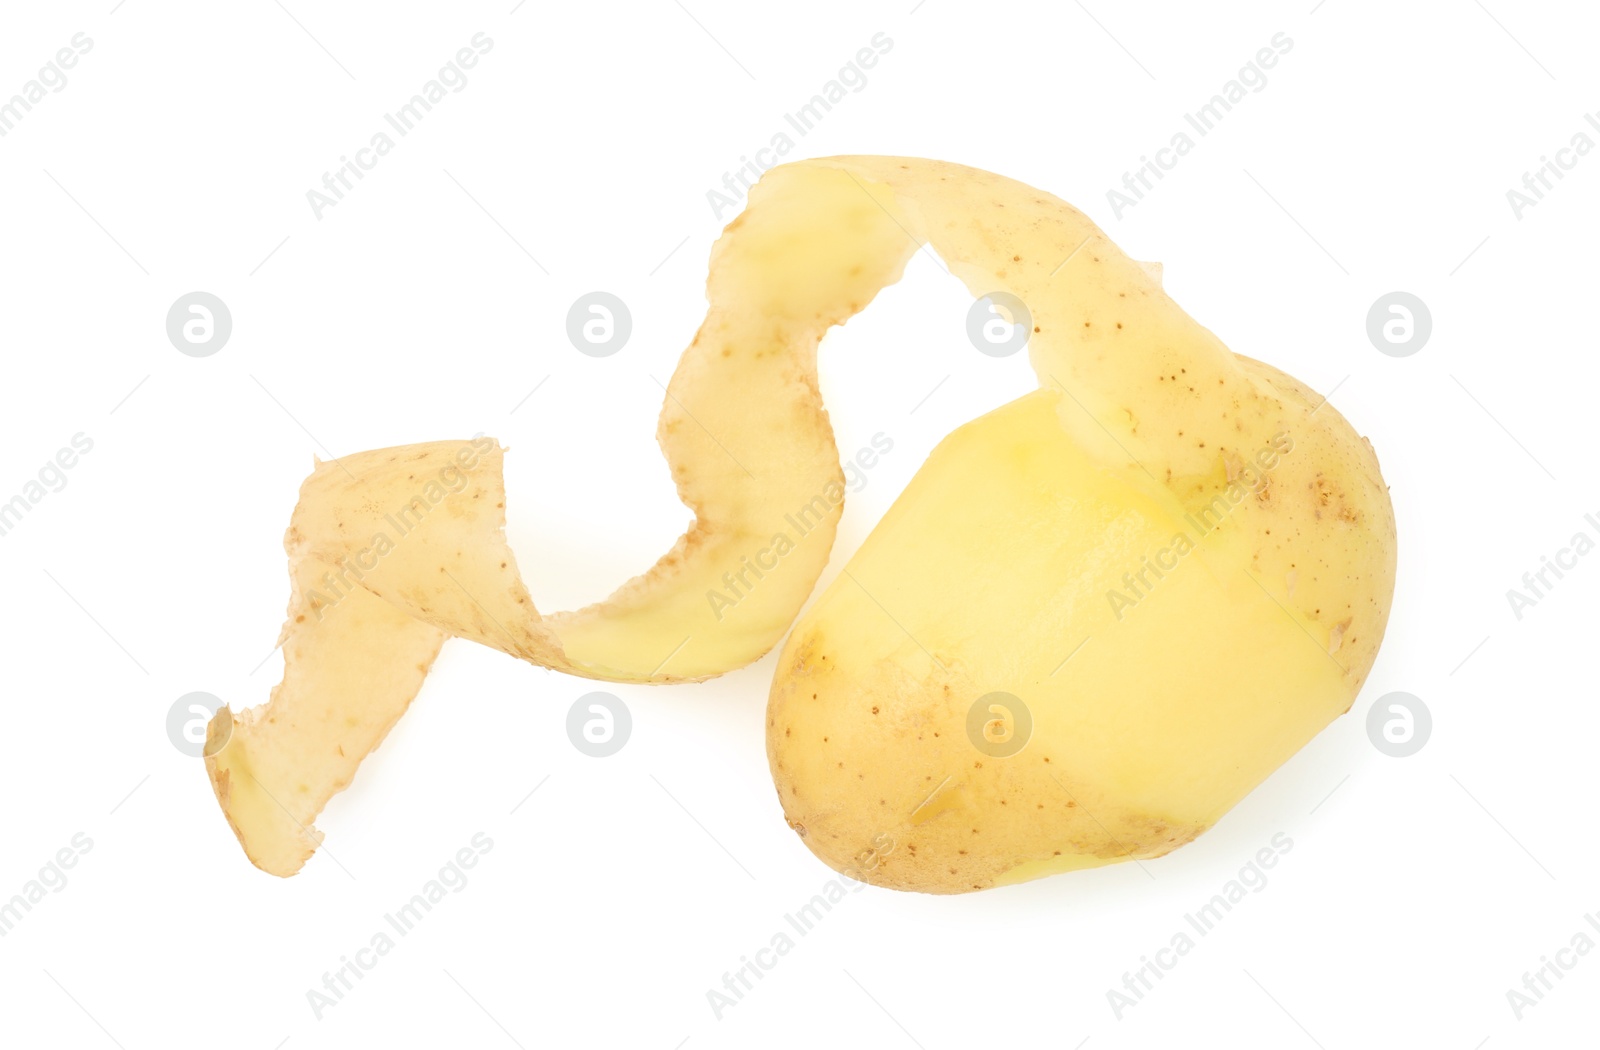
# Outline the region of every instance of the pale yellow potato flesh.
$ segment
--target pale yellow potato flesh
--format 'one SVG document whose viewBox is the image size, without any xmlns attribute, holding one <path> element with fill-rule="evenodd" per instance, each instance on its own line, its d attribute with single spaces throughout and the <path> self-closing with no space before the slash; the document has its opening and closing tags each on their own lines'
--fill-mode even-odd
<svg viewBox="0 0 1600 1050">
<path fill-rule="evenodd" d="M 712 252 L 707 317 L 669 384 L 657 436 L 695 525 L 655 567 L 594 607 L 542 617 L 505 542 L 501 448 L 486 438 L 378 450 L 320 464 L 304 485 L 287 540 L 294 592 L 284 633 L 285 677 L 265 707 L 213 719 L 207 765 L 223 809 L 252 862 L 275 875 L 294 875 L 321 840 L 311 822 L 410 704 L 445 636 L 463 636 L 548 668 L 605 680 L 663 683 L 703 679 L 755 660 L 782 639 L 825 566 L 843 500 L 843 478 L 815 375 L 817 342 L 898 278 L 910 254 L 929 243 L 976 295 L 1005 290 L 1025 300 L 1036 327 L 1028 348 L 1043 389 L 952 433 L 788 642 L 769 707 L 769 755 L 786 817 L 828 864 L 887 886 L 949 893 L 1171 849 L 1199 833 L 1351 702 L 1378 649 L 1393 583 L 1393 519 L 1373 454 L 1334 410 L 1282 374 L 1232 354 L 1161 291 L 1159 274 L 1126 257 L 1080 213 L 1049 195 L 996 175 L 930 160 L 859 157 L 792 163 L 769 171 Z M 1105 589 L 1286 436 L 1293 447 L 1148 596 L 1114 616 Z M 1011 758 L 988 758 L 968 741 L 964 724 L 974 699 L 1000 689 L 1024 698 L 1035 722 L 1029 746 Z M 906 847 L 859 863 L 886 831 Z M 751 561 L 782 538 L 775 565 Z"/>
</svg>

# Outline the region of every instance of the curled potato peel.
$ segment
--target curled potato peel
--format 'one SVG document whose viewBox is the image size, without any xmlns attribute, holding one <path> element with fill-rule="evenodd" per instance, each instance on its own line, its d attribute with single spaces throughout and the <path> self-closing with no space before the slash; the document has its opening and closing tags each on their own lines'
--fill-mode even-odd
<svg viewBox="0 0 1600 1050">
<path fill-rule="evenodd" d="M 272 874 L 294 875 L 321 841 L 311 822 L 409 706 L 445 638 L 466 637 L 544 667 L 602 680 L 658 683 L 703 680 L 758 659 L 788 632 L 828 560 L 845 484 L 815 374 L 818 341 L 899 278 L 913 251 L 931 246 L 976 296 L 1005 291 L 1026 303 L 1034 328 L 1027 347 L 1041 388 L 946 437 L 841 575 L 789 636 L 769 700 L 768 752 L 785 817 L 821 859 L 862 879 L 900 888 L 952 893 L 1120 859 L 1158 856 L 1200 833 L 1352 702 L 1378 651 L 1393 585 L 1395 526 L 1372 451 L 1322 399 L 1277 370 L 1234 354 L 1165 295 L 1156 272 L 1129 258 L 1071 205 L 1015 181 L 957 165 L 909 158 L 851 157 L 790 163 L 767 172 L 711 253 L 707 316 L 668 385 L 657 436 L 694 525 L 654 567 L 589 608 L 544 616 L 534 606 L 505 538 L 501 448 L 485 437 L 376 450 L 320 464 L 305 483 L 286 538 L 293 593 L 283 636 L 285 676 L 265 707 L 214 718 L 206 764 L 221 805 L 252 862 Z M 975 701 L 1000 693 L 1027 709 L 1030 740 L 1000 757 L 965 730 Z M 769 569 L 748 560 L 782 536 L 785 554 Z"/>
</svg>

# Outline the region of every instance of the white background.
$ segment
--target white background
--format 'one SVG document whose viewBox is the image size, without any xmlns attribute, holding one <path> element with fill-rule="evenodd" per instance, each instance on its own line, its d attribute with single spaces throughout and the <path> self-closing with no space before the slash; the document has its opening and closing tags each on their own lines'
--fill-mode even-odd
<svg viewBox="0 0 1600 1050">
<path fill-rule="evenodd" d="M 1590 155 L 1519 219 L 1505 195 L 1600 109 L 1593 13 L 1571 4 L 1486 1 L 1191 4 L 855 3 L 385 3 L 102 1 L 8 7 L 0 43 L 0 97 L 17 90 L 80 30 L 94 48 L 0 143 L 4 370 L 0 502 L 81 431 L 95 447 L 0 545 L 7 682 L 0 736 L 0 899 L 17 892 L 79 831 L 94 842 L 69 876 L 0 941 L 0 1041 L 14 1046 L 291 1048 L 380 1046 L 875 1047 L 1551 1047 L 1593 1042 L 1600 953 L 1586 957 L 1519 1021 L 1505 996 L 1600 911 L 1593 772 L 1600 736 L 1592 663 L 1600 557 L 1588 557 L 1518 621 L 1505 594 L 1600 512 L 1593 458 L 1597 159 Z M 705 258 L 722 225 L 705 196 L 880 31 L 894 47 L 790 156 L 891 152 L 954 160 L 1017 177 L 1080 205 L 1135 257 L 1162 260 L 1173 295 L 1239 352 L 1274 363 L 1323 392 L 1377 447 L 1400 520 L 1399 582 L 1387 642 L 1357 704 L 1202 839 L 1171 856 L 951 899 L 866 888 L 848 897 L 720 1021 L 705 996 L 833 877 L 786 828 L 768 776 L 761 732 L 773 658 L 696 688 L 611 687 L 633 710 L 633 739 L 603 761 L 578 754 L 562 726 L 585 683 L 452 641 L 407 717 L 319 821 L 328 846 L 288 882 L 251 868 L 222 819 L 199 765 L 168 743 L 164 718 L 178 695 L 204 689 L 240 708 L 263 702 L 282 665 L 271 653 L 287 598 L 281 535 L 311 457 L 486 431 L 507 444 L 512 538 L 541 609 L 593 601 L 654 560 L 687 524 L 652 438 L 664 380 L 701 318 Z M 965 340 L 965 292 L 921 254 L 904 279 L 823 347 L 824 392 L 847 455 L 884 431 L 896 444 L 848 506 L 827 583 L 943 434 L 1033 385 L 1024 356 L 992 360 Z M 495 843 L 470 878 L 319 1021 L 305 997 L 479 830 Z M 305 196 L 479 31 L 494 42 L 469 79 L 320 220 Z M 1119 1021 L 1106 995 L 1280 831 L 1295 843 L 1270 878 Z M 1294 48 L 1144 201 L 1118 220 L 1105 195 L 1280 31 Z M 635 318 L 632 341 L 614 358 L 580 356 L 564 335 L 568 304 L 594 288 L 622 295 Z M 180 356 L 164 333 L 168 306 L 198 288 L 227 301 L 235 331 L 215 357 Z M 1402 288 L 1430 305 L 1434 333 L 1415 357 L 1380 355 L 1364 334 L 1369 305 Z M 1433 710 L 1434 736 L 1413 758 L 1384 757 L 1364 730 L 1374 700 L 1403 689 Z"/>
</svg>

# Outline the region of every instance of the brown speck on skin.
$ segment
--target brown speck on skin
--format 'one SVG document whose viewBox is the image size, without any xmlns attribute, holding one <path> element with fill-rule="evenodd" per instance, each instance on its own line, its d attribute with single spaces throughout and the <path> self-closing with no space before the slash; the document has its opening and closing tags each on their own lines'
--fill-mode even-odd
<svg viewBox="0 0 1600 1050">
<path fill-rule="evenodd" d="M 302 614 L 296 617 L 296 621 L 297 623 L 305 621 L 305 616 Z"/>
<path fill-rule="evenodd" d="M 1072 808 L 1076 808 L 1076 802 L 1069 800 L 1067 803 L 1067 808 L 1071 809 Z"/>
<path fill-rule="evenodd" d="M 879 707 L 873 706 L 871 709 L 871 713 L 876 716 L 879 712 Z"/>
</svg>

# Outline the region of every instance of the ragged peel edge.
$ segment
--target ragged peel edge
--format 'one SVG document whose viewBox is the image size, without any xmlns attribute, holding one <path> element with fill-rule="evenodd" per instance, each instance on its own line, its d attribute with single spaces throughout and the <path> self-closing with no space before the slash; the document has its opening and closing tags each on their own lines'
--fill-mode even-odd
<svg viewBox="0 0 1600 1050">
<path fill-rule="evenodd" d="M 827 329 L 863 309 L 925 243 L 937 250 L 976 295 L 1009 290 L 1031 305 L 1037 326 L 1029 353 L 1042 386 L 1062 392 L 1059 424 L 1104 463 L 1173 508 L 1182 508 L 1171 482 L 1208 475 L 1226 446 L 1245 447 L 1269 425 L 1273 407 L 1256 398 L 1232 354 L 1164 295 L 1158 265 L 1134 263 L 1072 206 L 1010 179 L 944 162 L 884 157 L 843 157 L 783 165 L 768 172 L 712 250 L 706 319 L 668 384 L 657 435 L 681 499 L 696 514 L 693 526 L 652 569 L 585 610 L 540 616 L 505 539 L 500 446 L 485 438 L 375 450 L 320 464 L 305 484 L 287 537 L 293 594 L 283 634 L 284 676 L 267 705 L 236 716 L 220 710 L 207 734 L 222 741 L 205 762 L 223 811 L 252 861 L 273 875 L 294 875 L 321 840 L 311 823 L 413 700 L 445 637 L 464 636 L 541 666 L 602 680 L 649 683 L 703 680 L 757 659 L 779 641 L 810 594 L 827 558 L 843 502 L 842 473 L 815 375 L 816 346 Z M 1193 382 L 1239 383 L 1238 434 L 1221 432 L 1172 389 L 1151 389 L 1145 369 L 1111 357 L 1093 325 L 1130 296 L 1148 303 L 1149 345 L 1182 334 Z M 710 608 L 704 597 L 758 545 L 784 529 L 785 514 L 818 500 L 826 506 L 802 541 L 731 609 Z M 1158 418 L 1221 440 L 1173 450 L 1138 423 Z M 1059 251 L 1062 262 L 1046 276 L 1037 259 L 1005 264 L 1012 241 Z M 1139 477 L 1129 458 L 1166 476 Z M 331 575 L 338 600 L 317 591 Z M 1360 639 L 1375 648 L 1379 629 Z M 378 534 L 392 541 L 375 555 Z"/>
</svg>

